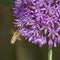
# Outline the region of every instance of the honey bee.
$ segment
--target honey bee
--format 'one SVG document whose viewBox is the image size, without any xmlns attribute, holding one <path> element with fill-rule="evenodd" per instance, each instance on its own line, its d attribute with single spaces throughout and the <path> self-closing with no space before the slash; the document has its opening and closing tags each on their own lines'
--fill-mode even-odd
<svg viewBox="0 0 60 60">
<path fill-rule="evenodd" d="M 19 30 L 16 30 L 13 34 L 13 35 L 11 39 L 11 44 L 14 44 L 16 40 L 21 40 L 20 36 L 21 37 Z"/>
</svg>

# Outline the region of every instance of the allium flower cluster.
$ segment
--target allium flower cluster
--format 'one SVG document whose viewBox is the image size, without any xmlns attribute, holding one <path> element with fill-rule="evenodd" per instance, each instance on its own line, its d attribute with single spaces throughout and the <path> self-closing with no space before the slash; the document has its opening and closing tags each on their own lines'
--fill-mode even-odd
<svg viewBox="0 0 60 60">
<path fill-rule="evenodd" d="M 54 46 L 55 48 L 57 44 L 60 43 L 60 0 L 16 0 L 15 3 L 14 7 L 13 8 L 14 14 L 16 17 L 15 21 L 15 25 L 19 27 L 19 30 L 22 36 L 23 36 L 27 39 L 29 40 L 27 41 L 37 44 L 39 44 L 40 48 L 41 47 L 47 43 L 48 43 L 49 48 L 50 47 Z"/>
</svg>

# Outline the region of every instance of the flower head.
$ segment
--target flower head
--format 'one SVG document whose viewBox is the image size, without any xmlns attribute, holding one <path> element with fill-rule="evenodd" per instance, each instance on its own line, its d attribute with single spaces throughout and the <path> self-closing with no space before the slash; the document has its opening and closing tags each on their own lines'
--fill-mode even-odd
<svg viewBox="0 0 60 60">
<path fill-rule="evenodd" d="M 48 42 L 48 46 L 51 47 L 53 46 L 56 47 L 57 43 L 60 43 L 60 4 L 59 6 L 60 2 L 59 4 L 60 1 L 58 0 L 53 1 L 55 0 L 16 0 L 15 3 L 14 8 L 13 6 L 13 11 L 16 18 L 15 21 L 15 25 L 19 27 L 19 30 L 22 36 L 23 36 L 30 42 L 37 44 L 39 44 L 40 47 L 44 45 Z"/>
</svg>

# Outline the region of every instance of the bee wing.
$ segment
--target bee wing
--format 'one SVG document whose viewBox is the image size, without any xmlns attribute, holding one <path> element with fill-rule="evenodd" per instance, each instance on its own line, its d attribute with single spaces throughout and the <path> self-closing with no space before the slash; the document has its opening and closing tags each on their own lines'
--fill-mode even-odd
<svg viewBox="0 0 60 60">
<path fill-rule="evenodd" d="M 16 40 L 21 40 L 21 37 L 20 37 Z"/>
<path fill-rule="evenodd" d="M 12 27 L 9 31 L 10 34 L 13 34 L 15 32 L 13 28 Z"/>
</svg>

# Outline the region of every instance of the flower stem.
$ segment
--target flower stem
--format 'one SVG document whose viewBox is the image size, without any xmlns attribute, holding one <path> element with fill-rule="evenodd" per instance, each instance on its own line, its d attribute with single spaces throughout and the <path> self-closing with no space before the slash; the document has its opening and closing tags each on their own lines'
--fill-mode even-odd
<svg viewBox="0 0 60 60">
<path fill-rule="evenodd" d="M 52 48 L 49 48 L 48 51 L 48 60 L 52 60 Z"/>
</svg>

